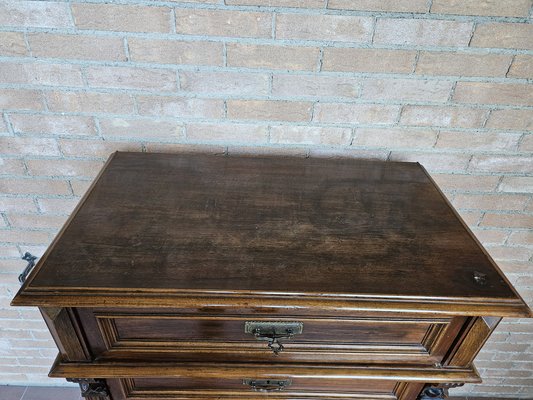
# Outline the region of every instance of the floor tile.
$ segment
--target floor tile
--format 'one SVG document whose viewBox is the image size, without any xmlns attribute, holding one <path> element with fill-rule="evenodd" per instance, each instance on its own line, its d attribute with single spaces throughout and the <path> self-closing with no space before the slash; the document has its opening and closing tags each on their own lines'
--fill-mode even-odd
<svg viewBox="0 0 533 400">
<path fill-rule="evenodd" d="M 3 400 L 20 400 L 26 388 L 25 386 L 0 386 L 0 399 Z"/>
<path fill-rule="evenodd" d="M 22 400 L 78 400 L 80 399 L 80 392 L 79 388 L 71 387 L 30 387 L 26 391 L 23 395 Z"/>
</svg>

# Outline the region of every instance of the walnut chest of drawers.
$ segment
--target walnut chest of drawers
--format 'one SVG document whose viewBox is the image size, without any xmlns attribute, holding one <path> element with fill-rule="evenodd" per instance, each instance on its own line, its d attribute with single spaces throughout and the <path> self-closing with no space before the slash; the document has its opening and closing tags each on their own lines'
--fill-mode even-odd
<svg viewBox="0 0 533 400">
<path fill-rule="evenodd" d="M 78 382 L 86 398 L 119 400 L 176 399 L 426 399 L 443 397 L 446 389 L 469 382 L 481 382 L 472 361 L 501 318 L 531 316 L 530 310 L 458 216 L 420 164 L 406 163 L 266 157 L 262 158 L 114 152 L 11 304 L 39 307 L 60 351 L 49 375 Z"/>
</svg>

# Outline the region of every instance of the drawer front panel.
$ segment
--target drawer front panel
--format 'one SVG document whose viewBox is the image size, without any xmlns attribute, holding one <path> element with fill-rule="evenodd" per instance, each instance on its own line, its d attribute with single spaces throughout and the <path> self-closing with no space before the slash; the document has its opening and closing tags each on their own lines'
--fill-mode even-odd
<svg viewBox="0 0 533 400">
<path fill-rule="evenodd" d="M 294 379 L 277 377 L 270 380 L 258 380 L 248 377 L 241 380 L 233 379 L 220 379 L 150 378 L 108 379 L 107 383 L 110 389 L 113 400 L 181 399 L 219 399 L 223 398 L 253 399 L 275 398 L 280 399 L 332 399 L 351 398 L 371 400 L 410 400 L 415 398 L 422 388 L 423 384 L 413 383 L 409 384 L 386 380 L 322 379 Z M 276 387 L 280 379 L 288 383 L 280 390 Z M 248 383 L 251 381 L 263 385 L 253 387 Z"/>
<path fill-rule="evenodd" d="M 227 362 L 265 361 L 288 362 L 316 362 L 317 358 L 324 362 L 412 363 L 430 365 L 441 361 L 464 320 L 460 318 L 449 319 L 397 318 L 353 318 L 334 319 L 330 318 L 288 317 L 272 319 L 254 316 L 242 316 L 190 315 L 167 313 L 163 314 L 143 313 L 139 311 L 119 312 L 107 311 L 103 312 L 81 309 L 79 313 L 95 358 L 112 359 L 136 359 L 198 361 L 220 360 Z M 298 321 L 303 327 L 303 331 L 289 339 L 279 338 L 284 350 L 277 355 L 268 347 L 268 339 L 259 340 L 251 333 L 245 333 L 246 322 L 260 323 L 274 322 L 283 326 Z"/>
</svg>

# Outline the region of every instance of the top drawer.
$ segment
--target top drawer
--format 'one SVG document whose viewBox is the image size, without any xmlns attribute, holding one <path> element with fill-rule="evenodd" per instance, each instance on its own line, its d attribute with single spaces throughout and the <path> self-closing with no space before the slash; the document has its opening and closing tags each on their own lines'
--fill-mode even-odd
<svg viewBox="0 0 533 400">
<path fill-rule="evenodd" d="M 161 310 L 156 312 L 139 309 L 87 309 L 81 308 L 76 310 L 82 327 L 86 334 L 91 353 L 95 359 L 174 361 L 273 362 L 370 363 L 407 363 L 429 365 L 440 363 L 465 322 L 464 317 L 444 318 L 406 318 L 373 316 L 341 318 L 299 316 L 227 315 L 192 314 Z"/>
</svg>

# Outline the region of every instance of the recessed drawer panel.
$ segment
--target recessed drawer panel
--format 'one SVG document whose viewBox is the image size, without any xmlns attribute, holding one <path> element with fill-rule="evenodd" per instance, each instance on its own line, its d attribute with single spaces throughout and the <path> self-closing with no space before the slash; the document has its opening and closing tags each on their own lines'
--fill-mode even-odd
<svg viewBox="0 0 533 400">
<path fill-rule="evenodd" d="M 330 399 L 351 398 L 371 400 L 392 400 L 408 398 L 421 390 L 422 384 L 414 383 L 403 383 L 385 380 L 305 379 L 292 379 L 288 377 L 268 379 L 256 379 L 249 377 L 241 379 L 221 379 L 207 378 L 203 379 L 167 378 L 146 378 L 108 379 L 107 383 L 110 389 L 113 400 L 182 399 L 272 399 Z"/>
<path fill-rule="evenodd" d="M 95 359 L 160 360 L 245 362 L 250 361 L 301 362 L 322 362 L 409 363 L 430 365 L 441 361 L 449 346 L 464 322 L 464 318 L 393 318 L 387 317 L 339 318 L 288 316 L 271 318 L 239 315 L 194 315 L 179 313 L 156 313 L 139 310 L 125 311 L 78 309 L 80 320 L 88 336 L 88 341 Z"/>
</svg>

